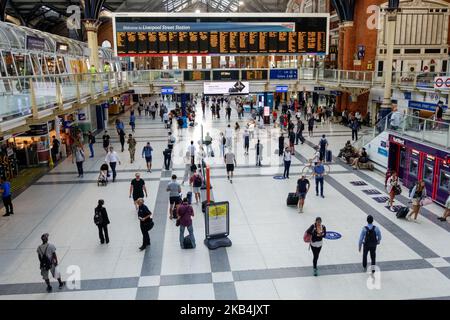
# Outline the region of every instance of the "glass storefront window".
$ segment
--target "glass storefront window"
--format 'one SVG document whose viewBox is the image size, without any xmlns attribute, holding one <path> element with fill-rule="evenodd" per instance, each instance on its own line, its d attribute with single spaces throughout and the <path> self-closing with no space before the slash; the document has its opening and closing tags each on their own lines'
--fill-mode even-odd
<svg viewBox="0 0 450 320">
<path fill-rule="evenodd" d="M 425 163 L 424 165 L 423 176 L 423 180 L 431 183 L 433 178 L 433 166 Z"/>
<path fill-rule="evenodd" d="M 9 52 L 5 52 L 4 50 L 3 55 L 3 56 L 8 76 L 17 76 L 17 75 L 16 71 L 12 54 Z"/>
</svg>

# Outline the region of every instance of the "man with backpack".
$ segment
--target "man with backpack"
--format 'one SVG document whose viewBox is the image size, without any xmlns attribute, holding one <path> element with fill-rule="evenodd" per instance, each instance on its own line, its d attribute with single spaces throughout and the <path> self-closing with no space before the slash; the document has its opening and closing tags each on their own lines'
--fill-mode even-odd
<svg viewBox="0 0 450 320">
<path fill-rule="evenodd" d="M 180 239 L 180 245 L 182 249 L 188 249 L 196 247 L 194 233 L 193 231 L 192 218 L 194 215 L 194 211 L 191 205 L 189 205 L 187 198 L 183 198 L 182 203 L 178 206 L 177 213 L 177 224 L 180 228 L 179 241 Z M 184 234 L 186 227 L 190 235 L 185 238 Z"/>
<path fill-rule="evenodd" d="M 107 226 L 110 223 L 106 209 L 106 208 L 103 207 L 104 203 L 104 200 L 100 199 L 99 201 L 98 199 L 98 204 L 94 211 L 94 222 L 97 227 L 98 227 L 100 242 L 102 244 L 104 244 L 106 239 L 106 244 L 110 243 L 109 242 L 109 238 Z"/>
<path fill-rule="evenodd" d="M 325 158 L 326 154 L 326 150 L 328 146 L 328 142 L 326 138 L 325 134 L 323 134 L 321 139 L 319 143 L 320 151 L 319 149 L 320 155 L 320 159 L 321 161 L 325 161 L 326 160 Z"/>
<path fill-rule="evenodd" d="M 169 135 L 168 140 L 168 148 L 171 150 L 173 150 L 173 147 L 176 141 L 176 139 L 172 134 L 172 132 L 169 132 L 168 135 Z"/>
<path fill-rule="evenodd" d="M 195 194 L 196 203 L 198 204 L 200 201 L 201 200 L 200 189 L 201 188 L 203 183 L 203 179 L 201 175 L 201 170 L 198 170 L 198 172 L 196 172 L 191 176 L 190 181 L 190 185 L 192 185 L 194 194 Z"/>
<path fill-rule="evenodd" d="M 376 262 L 376 249 L 378 244 L 379 246 L 381 239 L 381 233 L 379 228 L 373 225 L 373 218 L 370 214 L 367 218 L 367 225 L 362 229 L 359 240 L 359 252 L 361 252 L 361 247 L 363 247 L 363 262 L 362 262 L 364 270 L 368 269 L 367 268 L 367 255 L 370 251 L 371 265 L 375 266 Z M 372 266 L 372 273 L 375 273 L 375 270 Z"/>
<path fill-rule="evenodd" d="M 52 286 L 50 285 L 49 274 L 49 270 L 53 277 L 58 280 L 59 284 L 59 289 L 62 289 L 65 284 L 61 279 L 61 276 L 57 268 L 58 264 L 56 253 L 56 247 L 52 244 L 48 242 L 49 233 L 46 233 L 41 236 L 42 243 L 37 249 L 38 257 L 40 264 L 41 274 L 44 280 L 47 285 L 47 292 L 52 292 Z"/>
<path fill-rule="evenodd" d="M 295 143 L 297 146 L 300 139 L 301 143 L 302 145 L 305 141 L 302 134 L 304 129 L 304 125 L 302 121 L 299 119 L 297 123 L 296 134 L 296 141 Z"/>
</svg>

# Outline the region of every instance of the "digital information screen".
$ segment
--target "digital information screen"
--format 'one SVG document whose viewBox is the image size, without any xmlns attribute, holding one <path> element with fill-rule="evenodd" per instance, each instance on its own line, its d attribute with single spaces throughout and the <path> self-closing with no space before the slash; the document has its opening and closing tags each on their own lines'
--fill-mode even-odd
<svg viewBox="0 0 450 320">
<path fill-rule="evenodd" d="M 184 77 L 184 81 L 196 81 L 211 80 L 210 72 L 208 71 L 184 71 L 183 73 Z"/>
<path fill-rule="evenodd" d="M 118 56 L 126 56 L 178 54 L 193 55 L 214 55 L 281 54 L 327 54 L 328 44 L 329 16 L 321 14 L 317 16 L 303 16 L 275 14 L 269 18 L 270 22 L 262 23 L 242 15 L 236 17 L 231 14 L 229 22 L 222 18 L 215 23 L 213 15 L 203 22 L 201 18 L 185 17 L 174 14 L 174 17 L 158 17 L 155 12 L 154 16 L 138 16 L 138 17 L 114 15 L 114 21 L 116 33 L 115 43 Z M 279 15 L 281 21 L 276 21 Z"/>
<path fill-rule="evenodd" d="M 267 76 L 268 76 L 267 70 L 242 70 L 242 80 L 267 80 Z"/>
</svg>

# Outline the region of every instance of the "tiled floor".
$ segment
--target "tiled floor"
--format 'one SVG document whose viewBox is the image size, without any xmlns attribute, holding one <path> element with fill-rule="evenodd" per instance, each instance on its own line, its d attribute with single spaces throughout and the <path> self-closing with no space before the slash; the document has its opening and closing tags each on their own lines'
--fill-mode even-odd
<svg viewBox="0 0 450 320">
<path fill-rule="evenodd" d="M 355 171 L 341 162 L 330 164 L 331 172 L 325 179 L 325 200 L 315 196 L 314 183 L 306 201 L 304 214 L 298 214 L 295 208 L 285 206 L 287 193 L 292 192 L 304 166 L 304 161 L 313 155 L 312 145 L 317 144 L 322 133 L 327 134 L 334 155 L 351 136 L 347 128 L 337 125 L 318 126 L 313 136 L 303 145 L 296 146 L 297 153 L 291 167 L 290 179 L 280 180 L 273 178 L 283 173 L 282 163 L 277 154 L 279 129 L 256 129 L 248 157 L 243 154 L 242 128 L 232 145 L 237 157 L 237 165 L 232 185 L 227 179 L 218 144 L 220 131 L 225 131 L 226 119 L 212 120 L 208 110 L 205 119 L 199 119 L 196 128 L 175 130 L 174 166 L 170 172 L 163 170 L 162 151 L 166 143 L 167 131 L 159 120 L 151 120 L 143 116 L 137 118 L 136 138 L 138 142 L 136 163 L 130 164 L 128 152 L 119 153 L 122 163 L 118 168 L 117 182 L 97 188 L 96 179 L 105 155 L 100 141 L 95 145 L 96 156 L 85 162 L 85 175 L 83 179 L 76 178 L 76 169 L 69 159 L 60 164 L 15 199 L 15 216 L 0 219 L 0 299 L 180 299 L 185 300 L 208 299 L 413 299 L 450 297 L 450 269 L 449 224 L 439 222 L 436 218 L 443 210 L 435 204 L 425 207 L 417 223 L 397 219 L 377 198 L 385 196 L 382 177 L 376 173 Z M 168 195 L 166 188 L 170 174 L 184 175 L 182 156 L 191 140 L 198 142 L 202 125 L 204 133 L 210 132 L 216 157 L 206 160 L 211 167 L 212 192 L 215 201 L 230 201 L 230 236 L 233 246 L 210 251 L 204 244 L 204 217 L 199 205 L 194 204 L 194 225 L 197 247 L 192 250 L 180 250 L 178 230 L 168 218 Z M 146 202 L 154 214 L 155 227 L 151 231 L 151 247 L 144 252 L 139 251 L 141 236 L 134 206 L 128 197 L 129 183 L 137 171 L 141 172 L 150 194 Z M 50 232 L 50 241 L 56 245 L 62 274 L 68 285 L 62 290 L 47 294 L 39 272 L 36 250 L 43 232 Z M 372 214 L 383 235 L 383 240 L 377 251 L 377 265 L 381 270 L 373 278 L 361 269 L 361 255 L 356 248 L 359 235 L 368 214 Z M 302 239 L 303 233 L 319 215 L 328 229 L 339 233 L 343 236 L 337 240 L 325 240 L 319 261 L 319 277 L 312 276 L 312 254 Z M 99 198 L 104 199 L 111 221 L 109 228 L 111 243 L 100 246 L 93 218 L 93 210 Z M 155 148 L 152 173 L 147 173 L 140 152 L 147 141 Z M 255 144 L 258 136 L 264 145 L 263 168 L 255 167 Z M 119 145 L 115 130 L 111 128 L 112 141 L 117 150 Z M 395 202 L 406 206 L 407 200 L 404 194 Z M 81 282 L 72 281 L 79 271 Z M 353 185 L 353 181 L 364 181 L 363 185 Z M 190 190 L 188 186 L 183 186 L 183 194 Z M 234 111 L 232 125 L 237 121 Z M 243 128 L 246 121 L 238 121 Z"/>
</svg>

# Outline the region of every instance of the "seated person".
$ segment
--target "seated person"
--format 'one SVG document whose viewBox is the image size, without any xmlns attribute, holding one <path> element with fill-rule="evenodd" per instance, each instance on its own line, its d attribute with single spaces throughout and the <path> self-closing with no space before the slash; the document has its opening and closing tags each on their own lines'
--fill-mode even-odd
<svg viewBox="0 0 450 320">
<path fill-rule="evenodd" d="M 352 162 L 353 169 L 358 169 L 359 167 L 357 166 L 361 163 L 367 163 L 369 160 L 369 158 L 365 148 L 362 148 L 361 155 L 358 155 L 360 156 L 354 158 L 353 163 Z"/>
<path fill-rule="evenodd" d="M 343 149 L 342 148 L 337 156 L 345 159 L 347 163 L 350 163 L 350 158 L 353 158 L 359 156 L 352 145 L 351 146 L 351 142 L 348 140 L 345 145 Z"/>
</svg>

